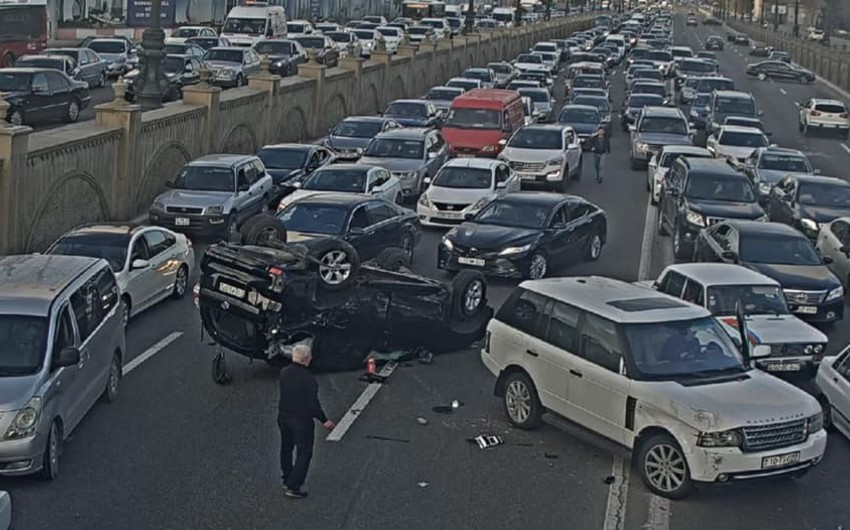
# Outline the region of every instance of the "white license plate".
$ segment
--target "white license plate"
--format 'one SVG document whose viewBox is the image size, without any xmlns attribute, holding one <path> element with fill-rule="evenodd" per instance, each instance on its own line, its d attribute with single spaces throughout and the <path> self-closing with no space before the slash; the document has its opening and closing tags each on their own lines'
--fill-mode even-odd
<svg viewBox="0 0 850 530">
<path fill-rule="evenodd" d="M 818 309 L 816 306 L 798 306 L 794 311 L 795 313 L 806 314 L 816 314 Z"/>
<path fill-rule="evenodd" d="M 762 469 L 771 468 L 782 467 L 794 464 L 800 462 L 800 452 L 794 452 L 785 454 L 766 457 L 762 458 Z"/>
<path fill-rule="evenodd" d="M 537 178 L 537 174 L 520 173 L 519 172 L 519 176 L 524 180 L 536 180 Z"/>
<path fill-rule="evenodd" d="M 175 226 L 189 226 L 190 224 L 190 220 L 191 219 L 187 218 L 177 217 L 179 218 L 175 218 Z"/>
<path fill-rule="evenodd" d="M 443 218 L 448 219 L 459 219 L 463 217 L 463 213 L 461 212 L 442 212 L 438 215 Z"/>
<path fill-rule="evenodd" d="M 218 286 L 218 290 L 222 292 L 238 298 L 244 298 L 245 294 L 245 290 L 241 288 L 222 282 L 220 282 Z"/>
<path fill-rule="evenodd" d="M 459 158 L 474 158 L 475 155 L 473 154 L 465 153 L 461 153 L 456 156 Z"/>
<path fill-rule="evenodd" d="M 800 371 L 802 367 L 801 363 L 767 363 L 766 366 L 766 370 L 770 372 L 795 372 Z"/>
<path fill-rule="evenodd" d="M 458 257 L 458 263 L 465 265 L 469 265 L 481 267 L 485 265 L 485 260 L 476 258 Z"/>
</svg>

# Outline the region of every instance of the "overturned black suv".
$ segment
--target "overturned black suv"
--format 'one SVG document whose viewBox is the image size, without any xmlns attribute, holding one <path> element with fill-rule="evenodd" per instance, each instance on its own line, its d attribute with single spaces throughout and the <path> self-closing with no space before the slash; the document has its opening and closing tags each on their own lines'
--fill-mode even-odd
<svg viewBox="0 0 850 530">
<path fill-rule="evenodd" d="M 462 349 L 483 338 L 493 310 L 487 303 L 485 277 L 476 271 L 462 271 L 448 284 L 414 274 L 410 270 L 409 253 L 401 249 L 386 248 L 374 260 L 361 264 L 356 250 L 342 239 L 324 237 L 294 244 L 286 244 L 286 230 L 278 218 L 262 215 L 251 219 L 242 227 L 240 243 L 224 242 L 209 246 L 202 259 L 200 284 L 197 293 L 203 326 L 217 344 L 251 359 L 260 359 L 274 365 L 285 364 L 291 360 L 291 348 L 296 343 L 309 342 L 313 351 L 313 366 L 322 370 L 351 369 L 361 366 L 372 351 L 385 352 L 423 348 L 435 354 Z M 213 375 L 218 383 L 227 380 L 221 353 L 214 362 Z"/>
</svg>

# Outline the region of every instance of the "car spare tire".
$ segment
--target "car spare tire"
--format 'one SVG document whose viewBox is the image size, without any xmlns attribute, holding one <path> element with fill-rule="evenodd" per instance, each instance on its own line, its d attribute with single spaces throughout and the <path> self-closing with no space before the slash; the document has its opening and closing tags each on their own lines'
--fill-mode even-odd
<svg viewBox="0 0 850 530">
<path fill-rule="evenodd" d="M 269 247 L 279 246 L 287 243 L 287 232 L 284 226 L 280 220 L 270 215 L 264 214 L 259 214 L 248 219 L 242 226 L 240 231 L 242 244 Z"/>
<path fill-rule="evenodd" d="M 396 272 L 404 268 L 409 269 L 411 265 L 409 253 L 400 248 L 389 247 L 382 250 L 375 259 L 375 264 L 380 268 L 389 271 Z"/>
<path fill-rule="evenodd" d="M 328 291 L 337 291 L 348 287 L 355 279 L 360 269 L 360 259 L 356 249 L 342 239 L 328 238 L 312 242 L 309 246 L 311 256 L 317 260 L 319 283 L 322 288 Z"/>
<path fill-rule="evenodd" d="M 451 284 L 452 294 L 452 314 L 453 318 L 462 319 L 468 319 L 473 317 L 480 313 L 487 304 L 486 292 L 487 288 L 486 279 L 484 275 L 478 271 L 468 270 L 463 270 L 454 277 Z"/>
</svg>

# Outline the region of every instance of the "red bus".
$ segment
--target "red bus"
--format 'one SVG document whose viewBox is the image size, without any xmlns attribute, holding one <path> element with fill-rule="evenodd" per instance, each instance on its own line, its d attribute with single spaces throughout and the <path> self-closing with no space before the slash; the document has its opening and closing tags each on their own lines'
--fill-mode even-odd
<svg viewBox="0 0 850 530">
<path fill-rule="evenodd" d="M 13 3 L 7 3 L 0 1 L 0 67 L 12 66 L 15 60 L 25 54 L 35 54 L 47 47 L 47 34 L 48 30 L 47 11 L 45 4 Z"/>
</svg>

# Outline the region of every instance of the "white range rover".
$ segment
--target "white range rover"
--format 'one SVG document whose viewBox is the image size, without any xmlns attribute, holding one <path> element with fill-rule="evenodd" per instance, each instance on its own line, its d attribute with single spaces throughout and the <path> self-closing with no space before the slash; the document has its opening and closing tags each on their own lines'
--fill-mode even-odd
<svg viewBox="0 0 850 530">
<path fill-rule="evenodd" d="M 489 324 L 485 346 L 480 355 L 484 364 L 497 378 L 494 393 L 502 398 L 509 422 L 524 430 L 539 426 L 544 411 L 556 414 L 633 450 L 633 460 L 646 486 L 656 494 L 675 499 L 686 497 L 696 482 L 725 482 L 783 475 L 801 476 L 822 459 L 826 444 L 821 408 L 814 398 L 786 382 L 751 367 L 723 328 L 706 309 L 636 285 L 600 277 L 574 277 L 526 281 L 519 285 Z M 765 354 L 766 346 L 754 346 L 753 358 Z"/>
</svg>

